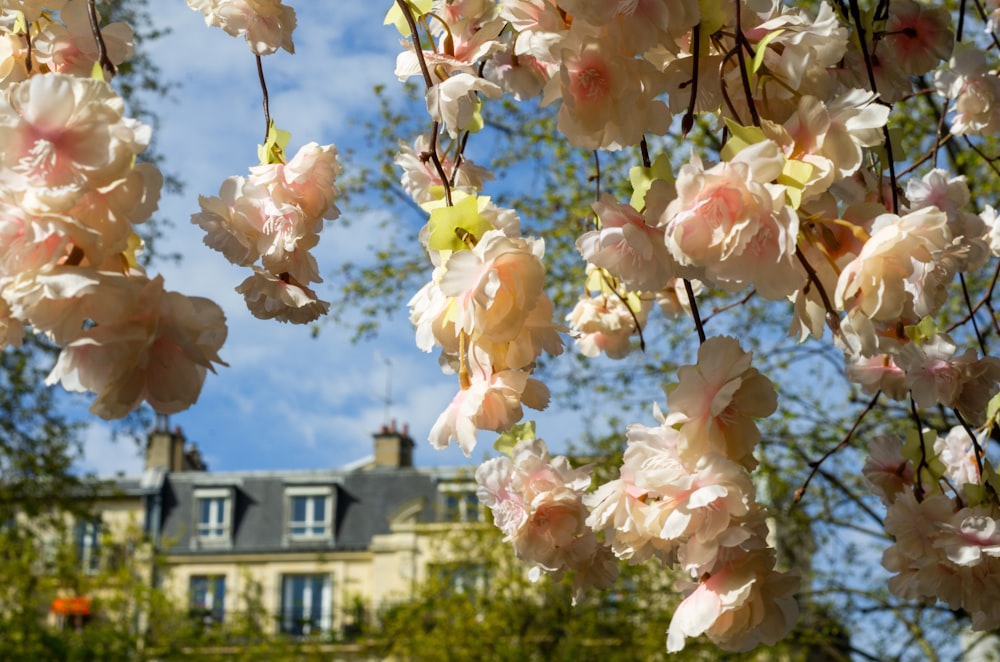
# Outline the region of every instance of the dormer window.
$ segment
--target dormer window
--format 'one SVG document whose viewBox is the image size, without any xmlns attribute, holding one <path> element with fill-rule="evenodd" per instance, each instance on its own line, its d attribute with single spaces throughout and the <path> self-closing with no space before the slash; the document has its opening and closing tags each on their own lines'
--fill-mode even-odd
<svg viewBox="0 0 1000 662">
<path fill-rule="evenodd" d="M 478 522 L 482 521 L 481 507 L 476 494 L 476 483 L 441 483 L 439 487 L 440 521 L 449 522 Z"/>
<path fill-rule="evenodd" d="M 233 497 L 232 490 L 228 488 L 218 488 L 216 489 L 199 489 L 195 492 L 196 524 L 196 531 L 198 542 L 208 544 L 218 544 L 230 541 L 232 528 Z"/>
<path fill-rule="evenodd" d="M 287 509 L 288 535 L 291 540 L 328 540 L 332 538 L 333 530 L 333 489 L 329 487 L 295 487 L 286 489 L 288 501 Z"/>
</svg>

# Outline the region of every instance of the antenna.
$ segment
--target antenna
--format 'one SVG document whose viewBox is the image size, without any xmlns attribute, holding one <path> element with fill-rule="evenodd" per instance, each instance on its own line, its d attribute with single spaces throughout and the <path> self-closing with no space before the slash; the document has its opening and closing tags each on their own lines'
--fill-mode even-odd
<svg viewBox="0 0 1000 662">
<path fill-rule="evenodd" d="M 392 364 L 391 358 L 387 357 L 383 359 L 387 367 L 386 376 L 384 401 L 385 407 L 385 412 L 384 423 L 387 424 L 391 421 L 391 409 L 392 401 L 391 386 Z"/>
</svg>

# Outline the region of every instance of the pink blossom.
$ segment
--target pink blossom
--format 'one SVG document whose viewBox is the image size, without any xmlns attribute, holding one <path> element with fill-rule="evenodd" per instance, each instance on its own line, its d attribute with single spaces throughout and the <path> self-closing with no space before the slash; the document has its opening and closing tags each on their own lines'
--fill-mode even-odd
<svg viewBox="0 0 1000 662">
<path fill-rule="evenodd" d="M 681 425 L 680 450 L 684 462 L 692 462 L 709 452 L 718 452 L 750 469 L 757 465 L 752 453 L 754 447 L 760 439 L 760 433 L 752 419 L 770 415 L 778 405 L 772 382 L 750 366 L 751 354 L 743 351 L 734 337 L 712 337 L 699 347 L 697 364 L 681 366 L 678 371 L 679 385 L 668 394 L 667 402 L 671 410 L 667 423 Z"/>
<path fill-rule="evenodd" d="M 50 71 L 64 73 L 84 78 L 89 77 L 98 58 L 97 45 L 90 25 L 86 0 L 71 0 L 60 12 L 58 21 L 48 22 L 37 36 L 32 38 L 33 55 L 36 61 L 47 66 Z M 117 67 L 134 54 L 133 30 L 124 22 L 116 22 L 100 27 L 107 57 Z"/>
<path fill-rule="evenodd" d="M 706 634 L 718 645 L 727 650 L 748 650 L 762 643 L 770 645 L 776 643 L 787 633 L 798 617 L 798 607 L 793 594 L 798 589 L 799 579 L 796 575 L 773 571 L 774 560 L 772 551 L 761 551 L 740 556 L 731 564 L 721 567 L 699 583 L 675 610 L 667 635 L 667 652 L 676 652 L 683 649 L 686 638 Z"/>
<path fill-rule="evenodd" d="M 933 207 L 926 207 L 901 217 L 889 214 L 879 216 L 872 228 L 872 232 L 858 256 L 844 268 L 840 275 L 835 293 L 835 302 L 838 307 L 854 309 L 873 320 L 894 320 L 900 316 L 908 304 L 912 305 L 912 296 L 904 288 L 904 281 L 913 271 L 912 261 L 929 262 L 934 259 L 934 252 L 942 249 L 951 241 L 946 215 Z"/>
<path fill-rule="evenodd" d="M 912 463 L 903 456 L 903 445 L 899 439 L 886 436 L 879 436 L 871 440 L 868 445 L 868 455 L 862 473 L 885 504 L 892 503 L 898 495 L 911 489 L 915 481 L 915 472 Z"/>
<path fill-rule="evenodd" d="M 625 358 L 631 350 L 631 337 L 645 320 L 648 310 L 645 305 L 638 311 L 633 311 L 616 296 L 603 294 L 592 297 L 582 295 L 574 308 L 567 317 L 572 333 L 576 338 L 577 348 L 584 356 L 595 357 L 603 353 L 613 359 Z"/>
<path fill-rule="evenodd" d="M 629 205 L 618 203 L 607 194 L 592 206 L 600 221 L 600 229 L 583 234 L 576 242 L 577 248 L 585 260 L 594 265 L 605 269 L 618 278 L 631 290 L 656 292 L 663 288 L 674 271 L 674 262 L 664 243 L 663 230 L 647 225 L 641 214 Z"/>
<path fill-rule="evenodd" d="M 188 4 L 192 9 L 205 15 L 205 25 L 219 27 L 232 36 L 244 36 L 251 51 L 258 55 L 268 55 L 282 48 L 290 53 L 294 53 L 292 33 L 296 26 L 296 17 L 294 9 L 285 5 L 279 0 L 188 0 Z"/>
<path fill-rule="evenodd" d="M 471 383 L 458 392 L 449 405 L 440 415 L 432 427 L 429 437 L 431 444 L 436 448 L 446 448 L 453 439 L 468 457 L 475 446 L 477 430 L 484 429 L 503 432 L 519 421 L 523 415 L 522 404 L 540 410 L 548 406 L 549 396 L 547 388 L 540 381 L 530 378 L 527 372 L 506 370 L 495 373 L 482 374 L 473 369 Z"/>
<path fill-rule="evenodd" d="M 295 282 L 289 277 L 282 279 L 258 267 L 253 267 L 254 273 L 236 288 L 237 292 L 243 295 L 251 314 L 260 319 L 275 319 L 281 322 L 289 322 L 297 324 L 305 324 L 313 321 L 326 314 L 330 303 L 320 300 L 315 292 L 304 285 Z"/>
<path fill-rule="evenodd" d="M 737 289 L 753 282 L 767 298 L 782 298 L 799 287 L 794 260 L 798 223 L 797 215 L 785 203 L 785 187 L 769 183 L 781 173 L 785 159 L 773 141 L 764 141 L 744 149 L 731 160 L 706 169 L 695 155 L 680 171 L 676 181 L 677 197 L 667 207 L 662 220 L 667 247 L 679 264 L 698 268 L 697 273 L 681 273 L 687 277 L 704 273 L 704 279 L 729 289 Z"/>
<path fill-rule="evenodd" d="M 485 233 L 473 249 L 455 252 L 447 261 L 444 273 L 440 280 L 440 289 L 445 295 L 454 299 L 453 313 L 456 328 L 476 339 L 481 338 L 496 342 L 508 341 L 516 337 L 542 292 L 545 270 L 541 260 L 545 247 L 541 240 L 525 238 L 509 238 L 497 229 Z"/>
<path fill-rule="evenodd" d="M 575 582 L 575 599 L 588 587 L 608 587 L 615 578 L 616 570 L 606 549 L 599 545 L 593 532 L 586 524 L 588 513 L 581 499 L 591 480 L 587 468 L 573 469 L 564 456 L 551 457 L 544 442 L 538 438 L 518 442 L 509 458 L 505 456 L 488 461 L 479 467 L 476 472 L 478 498 L 493 511 L 496 524 L 513 544 L 518 557 L 537 568 L 558 575 L 568 569 L 579 569 L 584 575 Z"/>
<path fill-rule="evenodd" d="M 68 210 L 86 191 L 104 187 L 126 176 L 136 155 L 144 150 L 150 139 L 150 128 L 123 116 L 124 104 L 105 82 L 54 73 L 31 78 L 10 88 L 8 100 L 0 100 L 0 141 L 5 147 L 0 160 L 0 183 L 18 193 L 21 205 L 36 212 L 56 212 Z"/>
<path fill-rule="evenodd" d="M 889 17 L 885 25 L 885 36 L 878 42 L 875 53 L 880 59 L 891 62 L 910 75 L 926 74 L 951 55 L 954 37 L 951 26 L 951 15 L 946 9 L 939 7 L 929 7 L 912 0 L 891 0 L 888 7 Z"/>
<path fill-rule="evenodd" d="M 217 353 L 227 335 L 224 316 L 219 307 L 207 299 L 163 291 L 161 276 L 149 281 L 131 280 L 132 298 L 119 300 L 121 310 L 117 318 L 82 331 L 66 345 L 45 383 L 61 382 L 68 391 L 95 391 L 97 395 L 90 412 L 106 419 L 121 418 L 145 400 L 159 413 L 175 413 L 189 407 L 198 398 L 207 370 L 214 370 L 212 363 L 224 364 Z"/>
</svg>

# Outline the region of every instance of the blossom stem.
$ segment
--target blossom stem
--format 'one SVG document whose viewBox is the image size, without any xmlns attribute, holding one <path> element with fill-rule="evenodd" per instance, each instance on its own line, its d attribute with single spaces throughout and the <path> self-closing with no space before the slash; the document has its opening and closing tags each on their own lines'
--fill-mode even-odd
<svg viewBox="0 0 1000 662">
<path fill-rule="evenodd" d="M 877 94 L 878 92 L 871 52 L 868 47 L 868 43 L 858 0 L 849 0 L 850 12 L 857 31 L 859 45 L 864 61 L 870 85 L 871 91 Z M 891 213 L 898 214 L 899 208 L 897 185 L 892 145 L 887 124 L 882 127 L 884 143 L 886 152 L 887 166 L 889 170 L 892 201 Z M 890 108 L 892 105 L 879 101 Z"/>
<path fill-rule="evenodd" d="M 695 298 L 693 288 L 690 279 L 683 279 L 685 290 L 689 303 L 699 340 L 700 345 L 706 342 L 706 335 Z"/>
<path fill-rule="evenodd" d="M 593 150 L 593 157 L 595 169 L 595 173 L 593 176 L 595 183 L 595 200 L 599 201 L 601 197 L 601 171 L 599 154 L 599 150 Z"/>
<path fill-rule="evenodd" d="M 972 309 L 972 305 L 964 273 L 959 272 L 959 278 L 965 303 L 969 313 L 969 320 L 971 323 L 974 331 L 981 351 L 984 357 L 988 354 L 985 344 L 984 338 L 979 328 L 975 314 Z"/>
<path fill-rule="evenodd" d="M 107 53 L 107 49 L 101 32 L 96 4 L 96 0 L 88 0 L 87 3 L 90 26 L 96 42 L 98 53 L 98 62 L 108 79 L 112 78 L 116 72 L 116 67 L 111 61 Z"/>
<path fill-rule="evenodd" d="M 753 96 L 748 72 L 746 66 L 744 47 L 752 54 L 752 48 L 742 30 L 741 13 L 742 0 L 736 0 L 736 53 L 739 63 L 741 79 L 747 103 L 754 125 L 759 127 L 761 124 L 760 118 L 756 108 Z"/>
<path fill-rule="evenodd" d="M 914 496 L 918 502 L 922 502 L 925 494 L 921 480 L 922 472 L 929 469 L 926 454 L 925 438 L 923 433 L 922 422 L 916 407 L 916 404 L 911 391 L 910 398 L 910 402 L 911 414 L 916 424 L 920 449 L 920 459 L 916 468 L 914 483 Z"/>
<path fill-rule="evenodd" d="M 411 33 L 411 39 L 426 86 L 429 90 L 434 85 L 433 80 L 426 62 L 423 56 L 423 50 L 419 39 L 416 22 L 412 14 L 409 4 L 404 0 L 396 0 L 396 3 L 399 7 L 406 21 Z"/>
<path fill-rule="evenodd" d="M 840 335 L 840 329 L 839 316 L 823 286 L 816 272 L 806 259 L 802 252 L 797 247 L 796 252 L 796 257 L 807 273 L 809 281 L 815 286 L 824 305 L 826 312 L 826 322 L 834 335 Z"/>
<path fill-rule="evenodd" d="M 991 280 L 986 292 L 977 304 L 971 308 L 969 314 L 958 320 L 946 329 L 949 334 L 956 328 L 966 323 L 971 315 L 978 311 L 980 308 L 985 306 L 990 313 L 994 328 L 998 335 L 1000 335 L 1000 327 L 997 322 L 995 313 L 990 302 L 993 293 L 1000 277 L 1000 263 L 998 263 L 994 270 Z"/>
<path fill-rule="evenodd" d="M 263 107 L 266 125 L 265 130 L 264 143 L 266 144 L 270 133 L 272 122 L 269 107 L 269 97 L 263 70 L 262 63 L 262 59 L 260 55 L 256 55 L 256 63 L 258 75 L 263 97 Z"/>
<path fill-rule="evenodd" d="M 31 28 L 31 24 L 25 21 L 25 26 L 26 26 L 24 35 L 26 48 L 25 69 L 28 74 L 32 74 L 32 51 Z"/>
<path fill-rule="evenodd" d="M 682 120 L 681 124 L 682 136 L 686 136 L 693 127 L 697 100 L 699 72 L 700 47 L 701 29 L 700 21 L 693 29 L 691 50 L 692 54 L 692 67 L 691 90 L 690 97 L 687 110 Z"/>
<path fill-rule="evenodd" d="M 953 409 L 953 413 L 972 441 L 976 464 L 980 481 L 982 481 L 983 472 L 984 470 L 983 461 L 984 451 L 971 427 L 961 414 L 958 409 Z"/>
<path fill-rule="evenodd" d="M 751 288 L 747 294 L 740 298 L 740 299 L 721 306 L 714 306 L 710 315 L 705 316 L 702 320 L 703 324 L 707 323 L 715 316 L 729 310 L 737 307 L 746 303 L 757 294 L 756 288 Z"/>
</svg>

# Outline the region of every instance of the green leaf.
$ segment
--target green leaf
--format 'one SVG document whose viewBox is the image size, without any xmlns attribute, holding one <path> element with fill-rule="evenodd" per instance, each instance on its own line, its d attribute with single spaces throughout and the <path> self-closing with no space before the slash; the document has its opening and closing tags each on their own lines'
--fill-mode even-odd
<svg viewBox="0 0 1000 662">
<path fill-rule="evenodd" d="M 440 251 L 448 250 L 457 251 L 470 248 L 467 238 L 474 242 L 479 240 L 483 234 L 493 228 L 492 224 L 479 214 L 479 197 L 470 195 L 449 206 L 439 207 L 430 211 L 428 248 Z"/>
<path fill-rule="evenodd" d="M 509 430 L 498 437 L 494 443 L 494 449 L 503 454 L 511 456 L 514 448 L 519 442 L 536 438 L 535 421 L 526 421 L 526 422 L 515 424 Z"/>
<path fill-rule="evenodd" d="M 987 422 L 991 427 L 997 423 L 996 418 L 1000 410 L 1000 392 L 999 392 L 991 398 L 988 403 L 986 413 L 986 418 Z"/>
</svg>

